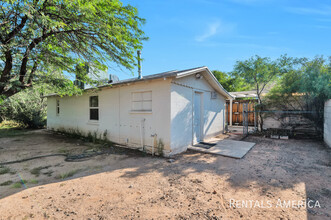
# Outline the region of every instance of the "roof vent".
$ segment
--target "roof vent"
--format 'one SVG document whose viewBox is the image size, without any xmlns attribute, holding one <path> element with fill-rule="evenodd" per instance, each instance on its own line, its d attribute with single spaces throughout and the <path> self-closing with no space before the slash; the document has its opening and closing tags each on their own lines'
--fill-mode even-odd
<svg viewBox="0 0 331 220">
<path fill-rule="evenodd" d="M 108 83 L 115 83 L 119 81 L 119 77 L 115 75 L 111 74 L 109 74 L 109 79 Z"/>
<path fill-rule="evenodd" d="M 196 73 L 195 75 L 196 79 L 202 79 L 203 77 L 200 73 Z"/>
</svg>

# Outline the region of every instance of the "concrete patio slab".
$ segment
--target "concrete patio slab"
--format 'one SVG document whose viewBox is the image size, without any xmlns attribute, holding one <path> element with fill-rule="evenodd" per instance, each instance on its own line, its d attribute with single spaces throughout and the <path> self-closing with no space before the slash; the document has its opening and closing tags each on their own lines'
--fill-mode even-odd
<svg viewBox="0 0 331 220">
<path fill-rule="evenodd" d="M 248 152 L 255 144 L 256 143 L 243 141 L 230 140 L 224 139 L 226 140 L 222 140 L 218 141 L 216 145 L 208 149 L 200 147 L 194 146 L 190 146 L 188 149 L 201 152 L 219 155 L 235 158 L 239 159 L 244 157 Z"/>
</svg>

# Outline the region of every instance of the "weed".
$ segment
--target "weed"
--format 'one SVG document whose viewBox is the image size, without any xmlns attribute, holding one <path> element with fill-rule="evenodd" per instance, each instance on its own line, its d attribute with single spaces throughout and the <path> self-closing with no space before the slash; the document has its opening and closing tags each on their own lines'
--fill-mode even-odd
<svg viewBox="0 0 331 220">
<path fill-rule="evenodd" d="M 10 172 L 10 168 L 2 166 L 0 166 L 0 175 L 2 175 Z"/>
<path fill-rule="evenodd" d="M 59 133 L 64 134 L 70 137 L 75 138 L 79 138 L 85 135 L 83 134 L 85 133 L 81 132 L 78 128 L 74 129 L 72 128 L 65 129 L 67 128 L 58 128 L 57 131 Z"/>
<path fill-rule="evenodd" d="M 20 182 L 16 182 L 10 186 L 12 187 L 10 188 L 21 188 L 22 187 L 22 183 Z"/>
<path fill-rule="evenodd" d="M 162 140 L 163 139 L 159 139 L 158 144 L 158 154 L 159 156 L 163 156 L 164 144 Z"/>
<path fill-rule="evenodd" d="M 0 134 L 0 138 L 6 137 L 19 136 L 23 135 L 27 131 L 22 128 L 26 128 L 26 127 L 19 123 L 12 121 L 8 121 L 6 120 L 0 123 L 0 130 L 1 130 Z"/>
<path fill-rule="evenodd" d="M 38 184 L 38 180 L 34 179 L 27 181 L 32 184 Z"/>
<path fill-rule="evenodd" d="M 13 183 L 13 181 L 9 180 L 10 181 L 6 181 L 0 184 L 0 186 L 4 186 L 9 185 Z"/>
<path fill-rule="evenodd" d="M 25 126 L 24 125 L 14 121 L 10 120 L 5 120 L 1 122 L 0 125 L 0 129 L 12 129 L 17 128 L 15 129 L 21 128 L 25 128 Z"/>
<path fill-rule="evenodd" d="M 41 167 L 32 168 L 34 169 L 30 170 L 30 173 L 38 177 L 40 174 L 41 170 L 46 169 L 47 169 L 52 166 L 39 166 Z"/>
<path fill-rule="evenodd" d="M 91 132 L 88 132 L 87 136 L 87 140 L 90 142 L 93 142 L 93 136 Z"/>
<path fill-rule="evenodd" d="M 28 181 L 23 179 L 20 181 L 18 181 L 11 185 L 11 188 L 21 188 L 24 183 L 25 185 Z"/>
<path fill-rule="evenodd" d="M 105 140 L 106 142 L 107 138 L 107 133 L 108 133 L 107 129 L 106 129 L 103 134 L 103 140 Z"/>
<path fill-rule="evenodd" d="M 58 153 L 68 154 L 70 151 L 68 149 L 64 148 L 60 148 L 58 151 Z"/>
<path fill-rule="evenodd" d="M 49 171 L 43 173 L 43 174 L 49 177 L 51 177 L 53 172 L 55 172 L 51 170 Z"/>
<path fill-rule="evenodd" d="M 73 176 L 80 171 L 82 170 L 78 169 L 75 169 L 77 170 L 73 170 L 66 173 L 60 174 L 55 177 L 57 179 L 65 179 Z"/>
<path fill-rule="evenodd" d="M 8 129 L 6 129 L 0 128 L 1 132 L 0 133 L 0 138 L 8 137 L 21 136 L 26 134 L 27 132 L 27 130 L 21 130 L 12 128 Z"/>
<path fill-rule="evenodd" d="M 90 131 L 86 133 L 82 132 L 77 128 L 76 129 L 68 128 L 69 129 L 64 128 L 60 128 L 56 130 L 59 133 L 73 138 L 80 139 L 84 140 L 89 142 L 102 144 L 113 145 L 113 143 L 107 139 L 108 131 L 106 130 L 102 133 L 97 132 L 99 131 L 94 131 L 92 132 Z M 59 150 L 61 154 L 62 153 L 67 153 L 69 152 L 64 149 L 63 148 Z"/>
</svg>

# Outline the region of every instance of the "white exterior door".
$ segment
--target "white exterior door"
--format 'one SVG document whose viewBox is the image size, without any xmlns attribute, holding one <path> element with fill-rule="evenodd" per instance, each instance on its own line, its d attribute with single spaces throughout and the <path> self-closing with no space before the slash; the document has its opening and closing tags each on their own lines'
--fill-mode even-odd
<svg viewBox="0 0 331 220">
<path fill-rule="evenodd" d="M 193 144 L 195 144 L 200 142 L 203 140 L 202 135 L 201 122 L 202 124 L 202 93 L 196 92 L 194 94 L 194 104 L 193 102 L 194 107 L 193 110 L 194 108 L 193 116 L 194 114 L 193 125 Z"/>
</svg>

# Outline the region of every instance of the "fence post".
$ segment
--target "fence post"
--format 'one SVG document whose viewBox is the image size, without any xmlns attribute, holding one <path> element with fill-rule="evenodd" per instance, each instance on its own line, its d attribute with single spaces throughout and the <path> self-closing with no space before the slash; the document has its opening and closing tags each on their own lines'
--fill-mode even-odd
<svg viewBox="0 0 331 220">
<path fill-rule="evenodd" d="M 257 114 L 255 106 L 254 107 L 254 132 L 258 131 L 257 130 Z"/>
<path fill-rule="evenodd" d="M 248 103 L 243 103 L 243 133 L 244 135 L 248 135 Z"/>
<path fill-rule="evenodd" d="M 232 109 L 233 105 L 233 101 L 234 100 L 230 99 L 230 106 L 229 115 L 230 113 L 229 117 L 230 115 L 229 120 L 229 125 L 232 126 L 232 121 L 233 107 Z"/>
</svg>

